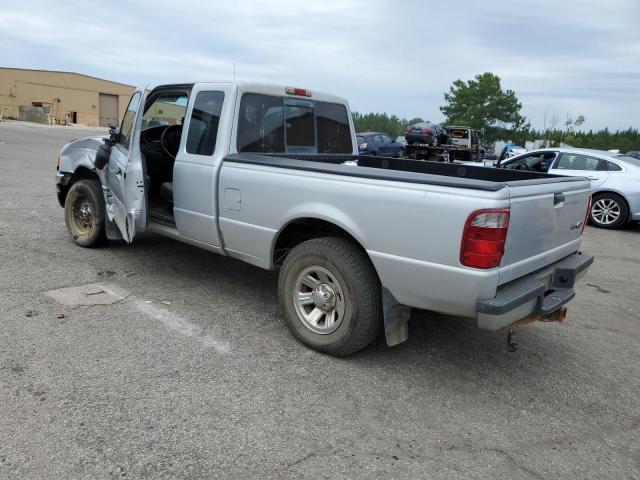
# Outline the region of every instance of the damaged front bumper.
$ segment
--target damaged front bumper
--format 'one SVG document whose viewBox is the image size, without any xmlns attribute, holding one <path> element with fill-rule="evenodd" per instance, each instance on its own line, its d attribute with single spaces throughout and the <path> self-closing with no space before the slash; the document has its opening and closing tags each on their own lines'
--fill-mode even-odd
<svg viewBox="0 0 640 480">
<path fill-rule="evenodd" d="M 58 201 L 61 207 L 64 207 L 66 196 L 68 190 L 68 186 L 71 179 L 72 174 L 58 171 L 56 171 L 56 190 Z"/>
</svg>

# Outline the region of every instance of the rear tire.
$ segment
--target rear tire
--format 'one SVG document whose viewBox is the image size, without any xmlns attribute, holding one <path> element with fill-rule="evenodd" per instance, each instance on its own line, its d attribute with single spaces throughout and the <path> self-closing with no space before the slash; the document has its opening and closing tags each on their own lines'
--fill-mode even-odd
<svg viewBox="0 0 640 480">
<path fill-rule="evenodd" d="M 368 346 L 378 334 L 382 325 L 382 309 L 381 286 L 374 268 L 364 251 L 346 239 L 331 237 L 324 237 L 306 241 L 294 247 L 286 257 L 279 276 L 278 294 L 288 328 L 299 341 L 316 350 L 335 356 L 347 356 Z"/>
<path fill-rule="evenodd" d="M 589 220 L 590 224 L 598 228 L 611 229 L 618 229 L 625 225 L 627 221 L 629 213 L 629 208 L 624 198 L 619 195 L 612 193 L 603 193 L 593 197 Z"/>
<path fill-rule="evenodd" d="M 101 245 L 106 241 L 105 208 L 101 185 L 98 180 L 85 179 L 75 183 L 70 187 L 65 200 L 65 222 L 74 242 L 83 247 L 95 247 Z"/>
</svg>

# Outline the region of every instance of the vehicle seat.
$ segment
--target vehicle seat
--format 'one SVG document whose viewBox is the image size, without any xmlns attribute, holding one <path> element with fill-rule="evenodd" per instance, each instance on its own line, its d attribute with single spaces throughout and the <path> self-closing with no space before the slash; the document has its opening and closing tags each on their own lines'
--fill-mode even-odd
<svg viewBox="0 0 640 480">
<path fill-rule="evenodd" d="M 173 204 L 173 183 L 171 182 L 165 182 L 161 184 L 160 189 L 160 197 L 164 200 L 168 202 Z"/>
</svg>

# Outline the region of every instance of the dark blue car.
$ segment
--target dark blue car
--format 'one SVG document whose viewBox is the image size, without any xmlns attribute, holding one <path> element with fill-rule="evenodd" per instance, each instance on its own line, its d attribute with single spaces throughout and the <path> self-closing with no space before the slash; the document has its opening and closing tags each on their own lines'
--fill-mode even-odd
<svg viewBox="0 0 640 480">
<path fill-rule="evenodd" d="M 358 145 L 360 155 L 373 155 L 389 157 L 404 157 L 404 145 L 395 141 L 390 135 L 380 132 L 364 132 L 356 134 Z"/>
</svg>

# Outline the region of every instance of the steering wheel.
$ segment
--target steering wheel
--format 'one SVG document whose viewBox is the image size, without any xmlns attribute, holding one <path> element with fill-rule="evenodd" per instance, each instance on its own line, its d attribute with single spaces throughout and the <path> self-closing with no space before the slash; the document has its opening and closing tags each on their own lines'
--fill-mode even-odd
<svg viewBox="0 0 640 480">
<path fill-rule="evenodd" d="M 169 157 L 175 161 L 175 154 L 171 152 L 177 152 L 178 148 L 179 148 L 182 130 L 182 125 L 175 124 L 177 125 L 171 125 L 165 128 L 161 135 L 160 140 L 160 145 L 164 153 Z"/>
</svg>

